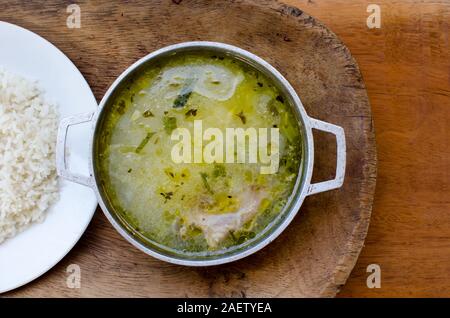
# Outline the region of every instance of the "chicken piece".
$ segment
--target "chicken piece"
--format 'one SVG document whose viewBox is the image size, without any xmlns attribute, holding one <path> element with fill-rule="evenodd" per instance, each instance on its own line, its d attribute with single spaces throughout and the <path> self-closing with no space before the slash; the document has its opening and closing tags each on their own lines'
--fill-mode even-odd
<svg viewBox="0 0 450 318">
<path fill-rule="evenodd" d="M 210 64 L 198 65 L 180 66 L 164 69 L 159 80 L 149 91 L 150 95 L 162 94 L 164 97 L 169 99 L 174 98 L 178 95 L 183 95 L 183 87 L 186 87 L 186 83 L 190 83 L 189 91 L 199 94 L 207 98 L 219 101 L 225 101 L 231 98 L 234 94 L 238 85 L 245 79 L 242 73 L 235 73 L 223 66 Z"/>
<path fill-rule="evenodd" d="M 202 230 L 207 243 L 210 247 L 215 248 L 231 232 L 241 229 L 244 224 L 252 219 L 256 214 L 261 203 L 265 196 L 265 192 L 261 190 L 255 190 L 251 189 L 244 192 L 241 196 L 240 202 L 242 202 L 240 208 L 234 212 L 219 214 L 210 214 L 198 210 L 191 214 L 188 220 L 188 224 L 199 228 Z"/>
</svg>

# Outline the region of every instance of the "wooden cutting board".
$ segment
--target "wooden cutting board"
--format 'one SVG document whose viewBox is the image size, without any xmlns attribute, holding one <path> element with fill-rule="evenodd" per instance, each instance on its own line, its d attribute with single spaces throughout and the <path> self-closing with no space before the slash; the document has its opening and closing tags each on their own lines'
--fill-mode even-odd
<svg viewBox="0 0 450 318">
<path fill-rule="evenodd" d="M 244 48 L 262 57 L 278 69 L 291 83 L 298 93 L 310 116 L 342 126 L 345 130 L 347 141 L 347 172 L 344 186 L 338 190 L 320 194 L 307 198 L 296 218 L 278 239 L 258 253 L 235 263 L 209 268 L 190 268 L 167 264 L 144 254 L 131 246 L 113 229 L 99 209 L 85 234 L 73 250 L 54 268 L 45 275 L 26 286 L 8 294 L 10 296 L 98 296 L 195 297 L 224 296 L 271 297 L 334 296 L 347 279 L 363 246 L 370 218 L 376 179 L 376 153 L 371 111 L 363 80 L 356 62 L 342 42 L 320 22 L 298 9 L 273 1 L 146 1 L 142 0 L 124 3 L 112 1 L 78 2 L 81 9 L 81 29 L 66 28 L 66 4 L 55 1 L 46 1 L 45 6 L 26 1 L 11 1 L 0 13 L 0 19 L 23 26 L 41 35 L 53 43 L 71 58 L 86 78 L 98 101 L 117 76 L 134 61 L 161 47 L 182 41 L 205 40 L 224 42 Z M 316 158 L 313 182 L 332 178 L 335 169 L 336 147 L 332 136 L 316 132 Z M 67 275 L 66 270 L 71 263 L 81 267 L 81 289 L 69 289 L 66 284 Z"/>
</svg>

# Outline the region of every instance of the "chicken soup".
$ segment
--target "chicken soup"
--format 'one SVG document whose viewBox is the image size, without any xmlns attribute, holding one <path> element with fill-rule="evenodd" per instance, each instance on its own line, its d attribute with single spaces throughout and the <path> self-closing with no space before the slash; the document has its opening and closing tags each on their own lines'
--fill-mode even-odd
<svg viewBox="0 0 450 318">
<path fill-rule="evenodd" d="M 206 53 L 178 53 L 155 61 L 141 69 L 119 88 L 105 107 L 111 107 L 102 121 L 99 141 L 96 147 L 98 154 L 97 168 L 102 190 L 116 213 L 120 214 L 133 229 L 152 242 L 179 253 L 207 253 L 225 250 L 247 243 L 264 230 L 281 212 L 292 192 L 300 170 L 302 154 L 302 136 L 298 121 L 285 97 L 269 79 L 256 69 L 234 58 Z"/>
</svg>

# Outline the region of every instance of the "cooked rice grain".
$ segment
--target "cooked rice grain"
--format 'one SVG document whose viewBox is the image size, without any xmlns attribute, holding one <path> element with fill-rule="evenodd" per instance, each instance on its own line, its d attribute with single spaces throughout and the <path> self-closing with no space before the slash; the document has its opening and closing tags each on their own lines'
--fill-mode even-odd
<svg viewBox="0 0 450 318">
<path fill-rule="evenodd" d="M 55 152 L 58 118 L 55 105 L 51 104 L 44 100 L 43 94 L 35 83 L 0 68 L 0 243 L 22 231 L 34 222 L 39 222 L 44 219 L 46 210 L 58 199 L 58 188 L 55 161 Z"/>
</svg>

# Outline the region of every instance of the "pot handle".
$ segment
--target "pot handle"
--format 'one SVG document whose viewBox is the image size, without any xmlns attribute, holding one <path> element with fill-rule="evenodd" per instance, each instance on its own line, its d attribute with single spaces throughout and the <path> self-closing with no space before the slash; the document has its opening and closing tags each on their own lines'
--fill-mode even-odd
<svg viewBox="0 0 450 318">
<path fill-rule="evenodd" d="M 66 147 L 67 133 L 70 126 L 79 124 L 91 121 L 95 112 L 90 112 L 68 117 L 62 119 L 59 126 L 57 138 L 56 153 L 56 162 L 57 172 L 59 176 L 67 180 L 87 186 L 92 187 L 92 176 L 86 176 L 78 174 L 73 173 L 67 168 L 66 161 Z"/>
<path fill-rule="evenodd" d="M 307 195 L 310 195 L 331 190 L 336 189 L 341 187 L 344 181 L 345 174 L 346 160 L 346 148 L 345 135 L 344 131 L 342 127 L 315 119 L 309 117 L 310 123 L 312 128 L 333 134 L 335 135 L 337 144 L 337 158 L 335 179 L 312 184 L 310 184 L 308 190 Z"/>
</svg>

